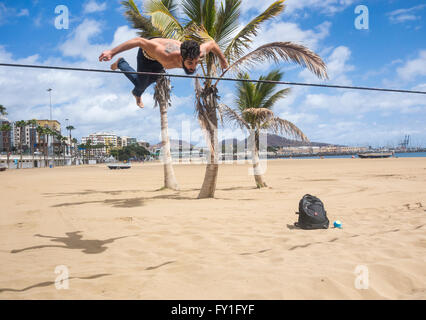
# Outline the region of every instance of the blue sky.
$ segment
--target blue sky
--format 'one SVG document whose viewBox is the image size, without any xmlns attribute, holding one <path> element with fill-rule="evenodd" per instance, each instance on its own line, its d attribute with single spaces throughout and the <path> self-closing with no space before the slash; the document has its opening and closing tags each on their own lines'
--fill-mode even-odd
<svg viewBox="0 0 426 320">
<path fill-rule="evenodd" d="M 264 64 L 251 69 L 251 77 L 256 78 L 274 68 L 285 70 L 285 81 L 321 83 L 426 90 L 426 43 L 425 30 L 426 5 L 418 1 L 287 0 L 285 12 L 278 18 L 266 24 L 253 44 L 253 48 L 271 41 L 293 41 L 306 46 L 318 53 L 328 65 L 329 81 L 319 81 L 308 71 L 293 64 Z M 100 130 L 133 137 L 155 143 L 160 140 L 160 122 L 158 109 L 153 109 L 152 87 L 143 96 L 146 108 L 140 111 L 131 95 L 132 85 L 123 75 L 112 75 L 44 70 L 14 69 L 1 67 L 0 72 L 0 103 L 8 109 L 10 121 L 49 117 L 49 98 L 46 89 L 53 88 L 54 118 L 66 125 L 66 118 L 76 128 L 74 135 L 78 138 Z M 100 53 L 136 36 L 125 18 L 119 1 L 52 1 L 48 0 L 10 1 L 0 0 L 0 62 L 23 63 L 109 69 L 109 64 L 96 61 Z M 411 134 L 412 146 L 426 146 L 426 99 L 424 95 L 404 94 L 313 88 L 292 87 L 291 95 L 277 103 L 274 110 L 277 115 L 294 123 L 313 141 L 352 145 L 397 145 L 406 134 Z M 169 121 L 171 138 L 182 138 L 203 146 L 204 139 L 194 113 L 193 80 L 172 79 L 173 90 Z M 241 26 L 245 24 L 273 1 L 242 0 Z M 67 5 L 70 15 L 69 30 L 56 30 L 54 22 L 56 17 L 55 8 L 59 5 Z M 359 5 L 366 5 L 369 11 L 369 30 L 356 30 L 354 22 L 357 16 L 354 9 Z M 232 107 L 235 86 L 227 81 L 220 86 L 221 101 Z M 244 138 L 244 133 L 226 125 L 219 132 L 220 138 Z M 122 55 L 136 68 L 136 49 Z M 182 70 L 169 70 L 169 72 L 182 74 Z M 143 1 L 135 1 L 140 7 Z"/>
</svg>

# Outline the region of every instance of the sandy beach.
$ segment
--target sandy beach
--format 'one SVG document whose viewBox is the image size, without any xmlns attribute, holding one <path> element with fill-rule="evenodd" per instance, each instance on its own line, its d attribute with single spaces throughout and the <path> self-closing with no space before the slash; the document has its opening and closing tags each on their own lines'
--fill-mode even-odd
<svg viewBox="0 0 426 320">
<path fill-rule="evenodd" d="M 249 165 L 220 165 L 216 199 L 196 200 L 203 180 L 205 165 L 176 165 L 175 170 L 181 191 L 161 190 L 164 170 L 160 164 L 136 164 L 129 170 L 108 170 L 106 165 L 15 170 L 0 173 L 0 299 L 426 299 L 426 158 L 393 158 L 389 159 L 294 159 L 269 161 L 265 177 L 270 189 L 255 189 L 254 178 L 248 175 Z M 307 193 L 318 196 L 324 203 L 331 223 L 336 220 L 342 221 L 343 229 L 305 231 L 293 227 L 300 198 Z M 59 265 L 68 270 L 68 289 L 57 289 L 55 282 L 62 273 L 55 273 Z M 369 288 L 356 288 L 360 276 Z"/>
</svg>

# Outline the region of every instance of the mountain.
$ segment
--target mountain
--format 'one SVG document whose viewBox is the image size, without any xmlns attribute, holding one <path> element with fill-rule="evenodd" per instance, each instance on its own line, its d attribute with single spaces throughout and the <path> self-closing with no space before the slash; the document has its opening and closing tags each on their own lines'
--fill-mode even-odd
<svg viewBox="0 0 426 320">
<path fill-rule="evenodd" d="M 178 140 L 170 139 L 170 143 L 171 149 L 172 151 L 176 150 L 178 151 L 181 147 L 182 149 L 183 150 L 188 150 L 192 147 L 194 147 L 193 145 L 187 142 L 182 140 Z M 155 149 L 161 148 L 161 142 L 151 146 L 150 148 Z"/>
<path fill-rule="evenodd" d="M 303 142 L 295 140 L 291 140 L 274 134 L 267 134 L 267 143 L 268 147 L 290 147 L 311 146 L 315 146 L 320 147 L 333 145 L 328 143 L 316 142 Z M 220 141 L 220 145 L 239 145 L 239 146 L 247 144 L 247 139 L 244 140 L 230 139 Z"/>
<path fill-rule="evenodd" d="M 268 134 L 267 139 L 268 147 L 290 147 L 311 146 L 315 146 L 319 147 L 326 146 L 331 146 L 332 144 L 325 143 L 319 142 L 312 142 L 308 143 L 295 140 L 288 139 L 274 134 Z M 183 140 L 177 140 L 171 139 L 170 142 L 172 151 L 177 151 L 180 149 L 180 145 L 183 150 L 188 150 L 195 146 Z M 247 145 L 247 139 L 240 140 L 233 138 L 235 139 L 226 139 L 219 142 L 219 146 L 235 146 L 237 145 L 244 150 L 244 146 Z M 151 150 L 161 148 L 161 142 L 151 146 L 150 148 Z"/>
</svg>

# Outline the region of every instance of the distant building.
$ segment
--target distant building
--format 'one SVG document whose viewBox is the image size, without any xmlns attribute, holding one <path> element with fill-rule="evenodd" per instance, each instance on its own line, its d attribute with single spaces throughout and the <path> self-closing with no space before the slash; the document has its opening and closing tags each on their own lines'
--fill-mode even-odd
<svg viewBox="0 0 426 320">
<path fill-rule="evenodd" d="M 150 144 L 147 142 L 142 141 L 138 141 L 137 143 L 138 145 L 147 149 L 149 148 Z"/>
<path fill-rule="evenodd" d="M 26 126 L 21 128 L 17 126 L 15 121 L 12 125 L 12 141 L 13 145 L 17 150 L 20 146 L 24 152 L 28 150 L 33 151 L 37 148 L 38 139 L 38 135 L 35 126 L 26 125 Z M 50 141 L 49 146 L 54 142 Z"/>
<path fill-rule="evenodd" d="M 100 132 L 98 133 L 91 134 L 87 137 L 82 137 L 82 144 L 86 144 L 89 140 L 91 141 L 91 145 L 105 145 L 103 146 L 105 147 L 101 148 L 94 149 L 94 153 L 98 155 L 104 155 L 109 154 L 111 148 L 117 148 L 118 146 L 119 138 L 116 134 L 104 132 Z"/>
<path fill-rule="evenodd" d="M 47 127 L 53 130 L 54 130 L 59 133 L 61 132 L 61 123 L 56 120 L 36 120 L 38 125 L 42 127 Z"/>
<path fill-rule="evenodd" d="M 138 143 L 136 138 L 126 137 L 128 136 L 125 136 L 121 137 L 121 139 L 122 142 L 121 147 L 126 147 L 133 144 L 137 144 Z"/>
<path fill-rule="evenodd" d="M 12 142 L 12 135 L 11 131 L 0 131 L 0 152 L 9 152 L 11 149 L 13 145 Z M 11 125 L 10 121 L 7 118 L 3 117 L 0 116 L 0 127 L 4 125 Z"/>
<path fill-rule="evenodd" d="M 50 128 L 50 129 L 55 131 L 60 134 L 61 134 L 61 125 L 59 121 L 55 120 L 36 120 L 38 126 L 46 128 Z M 48 146 L 49 154 L 51 154 L 52 153 L 54 148 L 59 148 L 61 144 L 61 142 L 55 137 L 50 136 L 49 138 L 48 136 Z M 37 133 L 36 134 L 36 143 L 41 146 L 38 147 L 39 151 L 40 151 L 42 147 L 40 144 L 40 140 L 41 140 Z"/>
</svg>

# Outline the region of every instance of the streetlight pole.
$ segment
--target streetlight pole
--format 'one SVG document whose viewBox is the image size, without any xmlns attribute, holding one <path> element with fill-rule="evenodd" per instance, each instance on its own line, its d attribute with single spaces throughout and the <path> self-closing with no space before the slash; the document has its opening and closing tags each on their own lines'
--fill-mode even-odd
<svg viewBox="0 0 426 320">
<path fill-rule="evenodd" d="M 52 122 L 52 100 L 51 93 L 53 89 L 50 88 L 46 90 L 49 92 L 50 100 L 50 119 Z"/>
<path fill-rule="evenodd" d="M 69 155 L 71 152 L 71 143 L 70 134 L 69 137 L 69 148 L 67 148 L 68 150 Z M 66 130 L 70 131 L 68 130 L 69 124 L 69 119 L 65 119 L 66 123 L 67 123 Z"/>
</svg>

